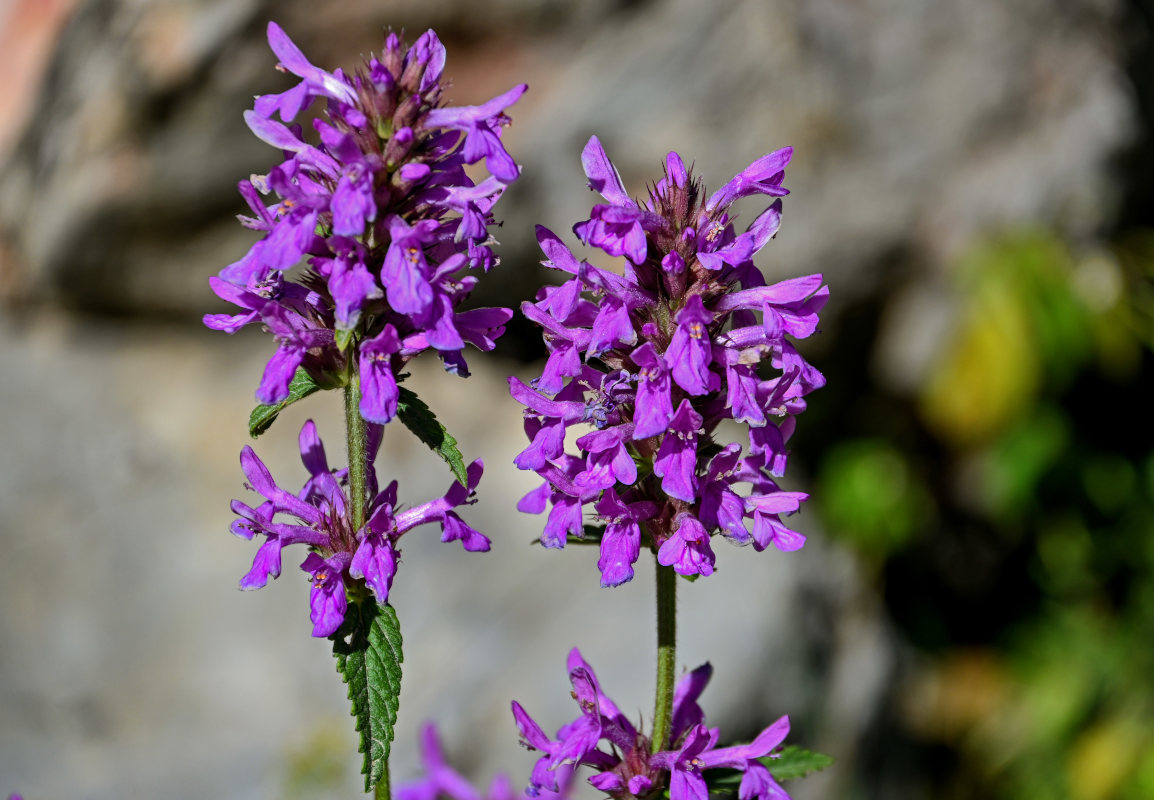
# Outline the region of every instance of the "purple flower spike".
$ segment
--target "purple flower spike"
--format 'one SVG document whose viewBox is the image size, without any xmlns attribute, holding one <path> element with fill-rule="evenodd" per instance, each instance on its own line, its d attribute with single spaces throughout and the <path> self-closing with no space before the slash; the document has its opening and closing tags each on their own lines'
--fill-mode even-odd
<svg viewBox="0 0 1154 800">
<path fill-rule="evenodd" d="M 241 589 L 258 589 L 281 574 L 281 551 L 288 546 L 301 543 L 312 550 L 301 565 L 311 583 L 310 603 L 314 637 L 329 637 L 339 629 L 347 611 L 347 589 L 362 580 L 380 604 L 386 603 L 399 561 L 399 537 L 420 525 L 435 521 L 442 525 L 442 541 L 460 540 L 466 550 L 487 551 L 489 540 L 466 524 L 455 510 L 470 503 L 483 469 L 479 460 L 469 466 L 467 487 L 455 482 L 443 497 L 404 511 L 397 511 L 397 486 L 395 481 L 379 493 L 373 464 L 382 437 L 380 425 L 370 425 L 366 450 L 370 499 L 367 507 L 368 521 L 361 529 L 354 529 L 350 514 L 351 503 L 346 493 L 347 470 L 331 470 L 312 420 L 304 424 L 299 437 L 301 459 L 311 476 L 297 495 L 278 487 L 265 465 L 248 446 L 241 452 L 241 463 L 249 487 L 267 500 L 255 509 L 237 500 L 231 505 L 238 518 L 231 530 L 243 539 L 265 536 L 249 572 L 241 579 Z"/>
<path fill-rule="evenodd" d="M 542 754 L 535 765 L 526 794 L 532 796 L 558 791 L 571 776 L 565 768 L 588 766 L 596 773 L 589 778 L 590 785 L 618 800 L 632 800 L 668 786 L 670 800 L 708 800 L 710 790 L 702 773 L 712 769 L 732 769 L 743 773 L 739 793 L 740 800 L 790 800 L 788 796 L 774 780 L 761 759 L 772 757 L 789 732 L 789 718 L 781 717 L 749 744 L 718 748 L 719 729 L 706 727 L 704 713 L 697 702 L 713 672 L 708 663 L 685 675 L 678 684 L 674 699 L 670 750 L 654 751 L 651 740 L 635 728 L 602 691 L 593 671 L 575 648 L 568 658 L 568 668 L 580 714 L 574 721 L 560 727 L 555 738 L 550 738 L 516 701 L 511 705 L 523 745 Z"/>
<path fill-rule="evenodd" d="M 646 199 L 633 200 L 600 141 L 592 136 L 580 155 L 589 186 L 603 198 L 573 230 L 579 239 L 607 256 L 625 258 L 617 272 L 579 258 L 552 230 L 536 228 L 545 266 L 561 271 L 561 285 L 543 289 L 521 308 L 525 317 L 542 328 L 548 355 L 542 374 L 528 385 L 510 380 L 510 392 L 526 409 L 525 429 L 530 445 L 514 458 L 518 468 L 535 471 L 546 483 L 518 504 L 522 511 L 547 514 L 541 543 L 559 550 L 569 537 L 585 536 L 585 506 L 592 504 L 602 539 L 598 561 L 603 587 L 628 582 L 642 549 L 656 553 L 659 562 L 687 576 L 712 574 L 715 560 L 710 538 L 717 533 L 736 543 L 788 551 L 802 547 L 804 536 L 784 526 L 780 515 L 795 512 L 804 495 L 781 492 L 772 480 L 784 473 L 796 415 L 805 409 L 805 395 L 825 384 L 821 373 L 805 362 L 793 342 L 818 332 L 818 316 L 829 295 L 818 274 L 768 284 L 753 259 L 776 234 L 781 220 L 784 172 L 793 152 L 789 147 L 761 157 L 710 196 L 677 152 L 666 155 L 664 176 L 651 184 Z M 744 232 L 735 229 L 732 202 L 755 194 L 772 198 Z M 727 419 L 748 426 L 749 457 L 741 459 L 741 445 L 718 439 Z M 604 791 L 622 791 L 627 782 L 604 777 Z"/>
<path fill-rule="evenodd" d="M 527 90 L 523 84 L 480 105 L 456 108 L 444 105 L 442 79 L 447 53 L 434 32 L 427 31 L 409 48 L 391 33 L 382 54 L 368 58 L 357 73 L 329 72 L 312 64 L 278 24 L 268 24 L 268 40 L 282 70 L 300 81 L 282 93 L 259 97 L 244 119 L 256 137 L 281 151 L 284 160 L 267 174 L 241 182 L 240 191 L 252 213 L 240 221 L 263 235 L 244 256 L 222 270 L 211 284 L 217 296 L 240 307 L 240 313 L 206 315 L 206 326 L 230 333 L 258 321 L 275 337 L 278 347 L 267 365 L 256 396 L 265 405 L 285 400 L 290 382 L 301 368 L 321 386 L 342 386 L 353 365 L 372 365 L 371 390 L 361 407 L 366 420 L 385 423 L 396 413 L 395 378 L 409 360 L 428 348 L 436 350 L 447 371 L 468 376 L 463 350 L 467 343 L 490 351 L 512 312 L 508 309 L 457 311 L 479 279 L 469 271 L 486 272 L 498 261 L 493 252 L 494 205 L 520 171 L 500 140 L 501 129 L 511 121 L 505 112 Z M 313 123 L 319 143 L 290 123 L 315 102 L 324 103 Z M 476 181 L 464 167 L 483 160 L 493 175 Z M 306 263 L 298 279 L 287 276 L 303 259 Z"/>
</svg>

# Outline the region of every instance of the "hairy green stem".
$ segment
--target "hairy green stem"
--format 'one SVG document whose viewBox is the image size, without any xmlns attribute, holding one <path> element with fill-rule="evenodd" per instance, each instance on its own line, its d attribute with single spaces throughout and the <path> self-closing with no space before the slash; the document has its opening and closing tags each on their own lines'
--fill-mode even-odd
<svg viewBox="0 0 1154 800">
<path fill-rule="evenodd" d="M 672 710 L 675 685 L 676 651 L 676 586 L 677 576 L 672 567 L 656 564 L 657 634 L 657 663 L 656 694 L 652 742 L 653 752 L 667 749 L 670 745 L 669 738 L 672 719 Z"/>
<path fill-rule="evenodd" d="M 359 410 L 361 396 L 359 373 L 353 368 L 345 389 L 345 404 L 348 463 L 349 497 L 351 505 L 350 513 L 353 529 L 358 531 L 364 526 L 368 499 L 366 491 L 367 453 L 367 425 Z M 390 778 L 387 758 L 382 766 L 381 778 L 374 788 L 374 799 L 379 800 L 390 800 Z M 362 602 L 375 602 L 371 597 Z"/>
<path fill-rule="evenodd" d="M 366 424 L 358 409 L 361 396 L 359 375 L 354 369 L 345 388 L 345 403 L 348 463 L 349 492 L 351 504 L 351 520 L 353 529 L 359 531 L 365 522 L 366 492 L 366 451 L 367 443 Z"/>
</svg>

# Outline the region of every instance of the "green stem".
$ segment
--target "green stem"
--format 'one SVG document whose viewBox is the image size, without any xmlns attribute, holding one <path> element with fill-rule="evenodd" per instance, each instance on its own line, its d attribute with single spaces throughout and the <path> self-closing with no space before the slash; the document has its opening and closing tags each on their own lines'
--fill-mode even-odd
<svg viewBox="0 0 1154 800">
<path fill-rule="evenodd" d="M 656 565 L 657 629 L 657 666 L 656 695 L 652 743 L 653 751 L 668 750 L 675 682 L 676 654 L 676 586 L 677 576 L 672 567 Z"/>
<path fill-rule="evenodd" d="M 348 463 L 349 490 L 351 505 L 351 520 L 354 531 L 359 531 L 365 522 L 366 492 L 366 451 L 367 443 L 366 424 L 358 409 L 361 397 L 359 375 L 354 369 L 345 388 L 345 403 Z"/>
<path fill-rule="evenodd" d="M 366 491 L 367 453 L 367 427 L 359 409 L 361 396 L 359 373 L 353 368 L 345 389 L 345 403 L 348 464 L 349 495 L 351 506 L 350 513 L 353 530 L 358 531 L 364 526 L 368 499 Z M 386 758 L 382 765 L 381 778 L 374 788 L 374 799 L 379 800 L 390 800 L 390 779 L 388 762 Z M 376 602 L 370 597 L 363 602 Z"/>
</svg>

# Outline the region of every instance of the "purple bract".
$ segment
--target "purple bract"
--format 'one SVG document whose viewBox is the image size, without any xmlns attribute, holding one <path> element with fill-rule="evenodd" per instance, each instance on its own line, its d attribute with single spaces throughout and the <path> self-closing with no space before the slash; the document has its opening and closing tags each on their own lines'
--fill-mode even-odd
<svg viewBox="0 0 1154 800">
<path fill-rule="evenodd" d="M 239 581 L 242 589 L 259 589 L 281 573 L 281 550 L 290 544 L 305 544 L 311 549 L 301 566 L 311 580 L 311 617 L 314 637 L 326 637 L 336 632 L 345 618 L 348 590 L 359 593 L 366 588 L 382 606 L 386 603 L 399 559 L 398 543 L 402 535 L 421 524 L 436 522 L 442 527 L 442 542 L 459 540 L 467 551 L 488 551 L 491 541 L 468 525 L 452 510 L 473 502 L 472 495 L 484 468 L 479 459 L 468 466 L 468 487 L 455 481 L 443 497 L 406 510 L 397 509 L 397 482 L 378 492 L 374 462 L 383 429 L 378 425 L 369 425 L 366 472 L 368 500 L 363 528 L 356 530 L 351 523 L 346 470 L 331 470 L 312 420 L 304 424 L 299 439 L 301 458 L 311 477 L 296 495 L 277 486 L 264 464 L 247 445 L 239 456 L 248 487 L 265 499 L 255 508 L 235 499 L 230 506 L 237 517 L 230 528 L 235 535 L 251 541 L 257 534 L 265 538 L 248 573 Z"/>
<path fill-rule="evenodd" d="M 777 232 L 782 204 L 776 200 L 741 233 L 736 232 L 730 206 L 735 199 L 756 194 L 778 197 L 788 193 L 781 184 L 791 153 L 789 147 L 760 158 L 709 198 L 675 152 L 667 155 L 664 177 L 651 187 L 646 202 L 632 201 L 596 136 L 581 153 L 589 185 L 605 198 L 573 231 L 588 245 L 625 259 L 621 276 L 579 260 L 553 232 L 539 226 L 536 234 L 549 266 L 569 275 L 563 285 L 545 287 L 521 312 L 542 328 L 549 355 L 542 375 L 529 384 L 510 377 L 510 394 L 525 407 L 525 429 L 531 444 L 514 460 L 519 468 L 536 471 L 546 482 L 519 503 L 521 511 L 548 514 L 541 540 L 546 547 L 562 548 L 568 537 L 584 537 L 583 508 L 591 505 L 601 526 L 601 585 L 610 586 L 630 580 L 642 546 L 655 551 L 659 562 L 684 575 L 711 575 L 716 560 L 709 541 L 715 532 L 737 543 L 786 551 L 800 549 L 805 538 L 782 523 L 781 515 L 795 512 L 807 495 L 782 490 L 774 480 L 785 472 L 788 439 L 809 392 L 824 385 L 824 377 L 798 354 L 791 341 L 814 334 L 829 291 L 816 274 L 768 285 L 752 259 Z M 748 447 L 716 440 L 718 425 L 727 419 L 748 425 Z M 566 434 L 571 426 L 584 426 L 576 456 L 565 451 Z M 744 483 L 751 487 L 739 495 L 735 485 Z"/>
<path fill-rule="evenodd" d="M 511 705 L 524 747 L 543 753 L 534 766 L 528 794 L 558 791 L 560 780 L 569 778 L 568 767 L 587 764 L 597 772 L 588 780 L 596 789 L 621 800 L 643 797 L 668 784 L 670 800 L 705 800 L 710 792 L 701 772 L 719 767 L 742 771 L 738 800 L 788 800 L 788 795 L 774 780 L 762 759 L 772 757 L 790 731 L 788 718 L 784 716 L 762 731 L 751 744 L 718 748 L 719 730 L 704 725 L 704 714 L 697 701 L 713 673 L 708 663 L 683 676 L 675 690 L 669 750 L 654 752 L 650 740 L 622 714 L 616 705 L 602 692 L 594 672 L 575 647 L 568 656 L 567 667 L 581 716 L 559 729 L 555 738 L 550 738 L 516 701 Z"/>
<path fill-rule="evenodd" d="M 371 422 L 387 423 L 397 411 L 396 375 L 410 358 L 426 349 L 435 348 L 449 371 L 468 374 L 462 351 L 466 343 L 489 351 L 513 312 L 507 309 L 455 310 L 478 281 L 473 271 L 487 272 L 494 263 L 491 208 L 520 170 L 501 144 L 500 131 L 510 122 L 505 112 L 527 89 L 522 84 L 479 106 L 445 107 L 441 96 L 445 48 L 430 29 L 407 49 L 395 34 L 387 34 L 381 55 L 369 58 L 353 76 L 313 67 L 280 27 L 270 22 L 267 37 L 281 69 L 301 81 L 283 93 L 259 97 L 244 118 L 256 136 L 283 152 L 285 160 L 268 173 L 240 182 L 239 189 L 254 215 L 241 217 L 241 223 L 263 235 L 243 257 L 210 281 L 216 295 L 242 308 L 242 313 L 206 315 L 205 325 L 231 333 L 250 323 L 262 323 L 278 343 L 256 393 L 261 403 L 274 404 L 288 397 L 290 381 L 300 367 L 324 388 L 343 385 L 352 362 L 375 373 L 363 386 L 362 415 Z M 317 98 L 326 101 L 322 116 L 311 120 L 311 137 L 291 122 Z M 466 175 L 465 166 L 483 161 L 493 176 L 478 183 Z M 285 272 L 304 259 L 308 267 L 297 282 L 286 279 Z"/>
</svg>

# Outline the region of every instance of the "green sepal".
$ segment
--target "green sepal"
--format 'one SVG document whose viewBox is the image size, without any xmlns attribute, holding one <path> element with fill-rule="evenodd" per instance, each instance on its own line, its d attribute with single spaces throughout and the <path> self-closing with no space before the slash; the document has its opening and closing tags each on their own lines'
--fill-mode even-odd
<svg viewBox="0 0 1154 800">
<path fill-rule="evenodd" d="M 370 600 L 350 603 L 342 627 L 331 637 L 338 672 L 348 687 L 348 694 L 359 740 L 359 751 L 364 755 L 362 772 L 365 776 L 365 792 L 369 794 L 380 781 L 388 762 L 399 705 L 403 658 L 400 625 L 394 610 L 390 605 L 381 606 Z"/>
<path fill-rule="evenodd" d="M 832 757 L 791 745 L 784 748 L 774 756 L 767 756 L 756 760 L 767 768 L 776 781 L 785 781 L 801 778 L 830 766 L 835 761 Z M 719 798 L 736 796 L 743 775 L 741 771 L 733 769 L 715 769 L 703 773 L 711 797 Z"/>
<path fill-rule="evenodd" d="M 404 387 L 399 387 L 399 394 L 397 416 L 410 431 L 445 461 L 461 485 L 467 487 L 468 483 L 466 466 L 457 445 L 457 441 L 438 420 L 429 407 L 412 391 Z"/>
<path fill-rule="evenodd" d="M 250 414 L 249 427 L 249 433 L 255 439 L 269 429 L 281 411 L 290 405 L 323 388 L 302 368 L 298 368 L 289 385 L 289 396 L 278 403 L 269 405 L 263 404 L 256 406 Z"/>
<path fill-rule="evenodd" d="M 348 349 L 352 341 L 354 333 L 353 329 L 343 330 L 339 328 L 335 330 L 335 341 L 340 351 L 344 352 Z"/>
</svg>

